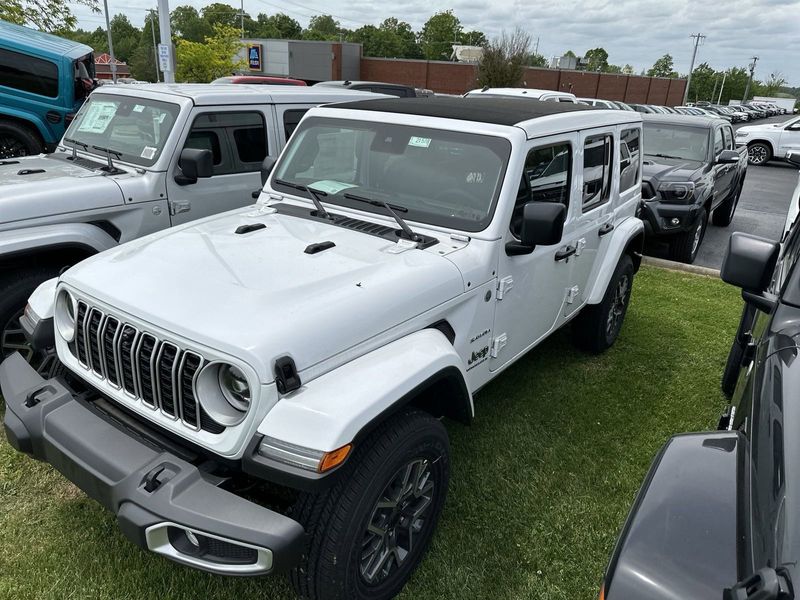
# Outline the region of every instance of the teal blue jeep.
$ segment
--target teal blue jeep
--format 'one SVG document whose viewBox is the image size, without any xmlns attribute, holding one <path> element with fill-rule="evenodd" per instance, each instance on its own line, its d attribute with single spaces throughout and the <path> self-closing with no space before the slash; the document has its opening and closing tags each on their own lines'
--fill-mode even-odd
<svg viewBox="0 0 800 600">
<path fill-rule="evenodd" d="M 20 156 L 31 155 L 53 150 L 76 112 L 96 84 L 93 51 L 89 46 L 20 26 L 0 21 L 0 160 Z"/>
</svg>

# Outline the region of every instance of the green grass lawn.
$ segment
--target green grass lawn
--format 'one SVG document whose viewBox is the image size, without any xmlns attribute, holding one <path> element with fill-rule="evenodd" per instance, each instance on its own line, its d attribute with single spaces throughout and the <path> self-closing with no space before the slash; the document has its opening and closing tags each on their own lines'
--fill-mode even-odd
<svg viewBox="0 0 800 600">
<path fill-rule="evenodd" d="M 603 356 L 586 356 L 573 349 L 565 332 L 556 334 L 476 396 L 476 420 L 471 428 L 449 423 L 453 469 L 447 505 L 430 551 L 401 597 L 408 599 L 480 599 L 499 598 L 594 599 L 613 543 L 654 453 L 672 433 L 713 427 L 725 403 L 718 383 L 742 304 L 735 290 L 715 279 L 644 267 L 636 277 L 631 305 L 618 343 Z M 294 597 L 283 578 L 230 579 L 199 573 L 138 549 L 118 532 L 114 518 L 50 468 L 13 451 L 2 436 L 0 440 L 0 598 L 29 599 L 198 600 L 202 599 L 277 600 Z"/>
</svg>

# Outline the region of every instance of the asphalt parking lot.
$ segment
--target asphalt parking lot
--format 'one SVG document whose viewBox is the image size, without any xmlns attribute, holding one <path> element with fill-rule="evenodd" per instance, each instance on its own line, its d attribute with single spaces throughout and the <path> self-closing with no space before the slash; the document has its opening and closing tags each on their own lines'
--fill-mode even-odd
<svg viewBox="0 0 800 600">
<path fill-rule="evenodd" d="M 744 188 L 732 222 L 727 228 L 715 227 L 710 222 L 704 240 L 694 264 L 715 269 L 721 267 L 730 234 L 736 231 L 741 231 L 777 240 L 781 235 L 792 194 L 798 182 L 798 169 L 790 164 L 776 161 L 772 161 L 763 166 L 748 166 Z M 757 121 L 753 124 L 782 122 L 789 119 L 792 115 L 783 115 Z M 666 258 L 665 248 L 659 247 L 648 248 L 648 253 L 661 258 Z"/>
</svg>

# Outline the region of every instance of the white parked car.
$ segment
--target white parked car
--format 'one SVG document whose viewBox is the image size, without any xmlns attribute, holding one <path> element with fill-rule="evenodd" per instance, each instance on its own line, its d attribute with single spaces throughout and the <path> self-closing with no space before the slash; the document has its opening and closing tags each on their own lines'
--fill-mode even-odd
<svg viewBox="0 0 800 600">
<path fill-rule="evenodd" d="M 750 164 L 761 165 L 773 159 L 785 159 L 789 151 L 800 151 L 800 117 L 794 117 L 782 123 L 769 123 L 739 127 L 735 133 L 736 146 L 747 146 Z"/>
<path fill-rule="evenodd" d="M 592 106 L 599 108 L 614 110 L 619 110 L 620 108 L 611 101 L 607 100 L 592 98 L 577 98 L 577 101 Z"/>
<path fill-rule="evenodd" d="M 572 93 L 529 88 L 494 88 L 484 87 L 484 88 L 472 90 L 465 93 L 465 97 L 476 96 L 499 97 L 520 97 L 529 98 L 544 101 L 574 103 L 578 102 L 577 97 Z"/>
<path fill-rule="evenodd" d="M 0 387 L 6 403 L 5 424 L 9 441 L 17 449 L 49 462 L 117 515 L 122 531 L 136 544 L 180 563 L 219 574 L 252 575 L 288 570 L 297 592 L 308 599 L 390 598 L 399 592 L 426 550 L 444 505 L 450 471 L 448 436 L 441 417 L 468 423 L 474 416 L 473 394 L 555 331 L 570 323 L 575 344 L 593 353 L 609 349 L 621 331 L 644 238 L 643 223 L 634 215 L 641 200 L 641 118 L 637 112 L 595 110 L 571 103 L 529 102 L 515 98 L 377 99 L 310 109 L 277 162 L 265 160 L 263 191 L 257 204 L 156 233 L 87 259 L 36 290 L 27 311 L 30 334 L 54 328 L 58 357 L 89 389 L 78 395 L 57 378 L 46 380 L 15 354 L 0 365 Z M 253 500 L 252 481 L 260 482 L 265 495 L 277 488 L 284 503 Z M 628 152 L 620 154 L 621 139 L 628 140 Z M 287 487 L 295 498 L 286 507 Z"/>
</svg>

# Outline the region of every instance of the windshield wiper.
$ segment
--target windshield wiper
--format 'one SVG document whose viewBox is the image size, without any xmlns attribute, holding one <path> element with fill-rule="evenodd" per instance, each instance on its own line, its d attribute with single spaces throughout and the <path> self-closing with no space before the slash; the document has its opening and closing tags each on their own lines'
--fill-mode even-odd
<svg viewBox="0 0 800 600">
<path fill-rule="evenodd" d="M 644 154 L 648 156 L 653 156 L 657 157 L 671 159 L 686 160 L 688 160 L 683 157 L 664 154 L 658 153 L 649 153 L 645 152 Z"/>
<path fill-rule="evenodd" d="M 280 179 L 275 179 L 274 182 L 278 184 L 293 188 L 297 190 L 307 192 L 308 196 L 312 201 L 315 207 L 318 216 L 328 219 L 332 219 L 331 215 L 326 210 L 322 204 L 319 196 L 327 196 L 326 192 L 296 183 Z"/>
<path fill-rule="evenodd" d="M 107 167 L 110 172 L 115 172 L 116 168 L 113 164 L 111 157 L 113 153 L 117 159 L 121 159 L 122 153 L 108 148 L 93 145 L 92 148 L 106 153 L 107 159 Z"/>
<path fill-rule="evenodd" d="M 394 205 L 387 202 L 366 197 L 354 194 L 348 192 L 343 194 L 344 198 L 366 203 L 371 205 L 385 208 L 388 212 L 396 221 L 402 230 L 411 241 L 416 242 L 424 242 L 423 238 L 412 230 L 408 225 L 395 211 L 408 212 L 408 208 L 398 205 Z"/>
<path fill-rule="evenodd" d="M 72 150 L 72 154 L 71 159 L 76 161 L 76 154 L 78 146 L 82 147 L 84 151 L 88 151 L 88 144 L 79 141 L 71 138 L 63 137 L 63 141 L 73 144 Z"/>
</svg>

